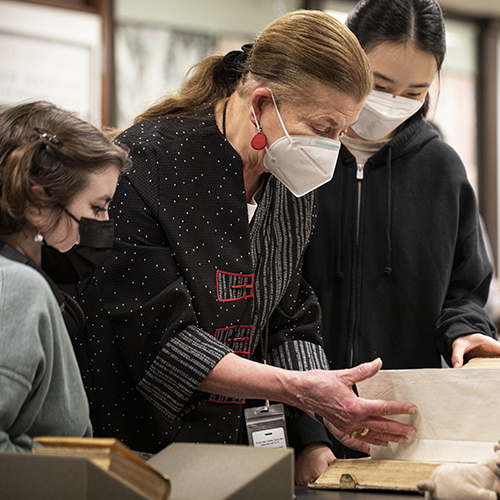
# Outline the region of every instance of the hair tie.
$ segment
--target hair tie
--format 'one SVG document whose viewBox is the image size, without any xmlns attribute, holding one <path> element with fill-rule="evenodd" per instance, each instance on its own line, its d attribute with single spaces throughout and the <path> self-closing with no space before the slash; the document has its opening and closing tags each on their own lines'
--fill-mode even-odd
<svg viewBox="0 0 500 500">
<path fill-rule="evenodd" d="M 48 145 L 54 146 L 59 149 L 63 148 L 64 143 L 58 136 L 38 127 L 33 128 L 39 135 L 38 140 L 45 149 Z"/>
<path fill-rule="evenodd" d="M 243 70 L 243 66 L 253 46 L 253 43 L 249 43 L 242 46 L 240 50 L 236 50 L 228 52 L 223 58 L 222 63 L 224 70 L 233 76 L 237 78 L 241 75 Z"/>
</svg>

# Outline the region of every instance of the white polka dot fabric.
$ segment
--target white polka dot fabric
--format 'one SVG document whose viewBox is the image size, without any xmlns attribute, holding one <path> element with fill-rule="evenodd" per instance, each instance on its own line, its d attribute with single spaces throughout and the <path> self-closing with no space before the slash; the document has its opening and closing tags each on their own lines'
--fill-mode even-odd
<svg viewBox="0 0 500 500">
<path fill-rule="evenodd" d="M 312 230 L 316 211 L 314 192 L 297 199 L 274 177 L 268 177 L 251 224 L 248 217 L 241 159 L 216 127 L 212 113 L 199 117 L 166 119 L 134 125 L 118 138 L 130 148 L 134 168 L 120 181 L 110 213 L 116 224 L 116 240 L 112 254 L 93 279 L 79 289 L 80 303 L 87 316 L 87 330 L 74 342 L 89 396 L 95 435 L 116 436 L 134 449 L 154 453 L 174 441 L 233 443 L 244 442 L 246 435 L 242 430 L 243 409 L 249 402 L 202 393 L 196 388 L 221 358 L 230 352 L 258 361 L 262 361 L 262 346 L 266 344 L 269 362 L 287 369 L 328 369 L 320 338 L 320 313 L 317 299 L 301 277 L 302 255 Z"/>
</svg>

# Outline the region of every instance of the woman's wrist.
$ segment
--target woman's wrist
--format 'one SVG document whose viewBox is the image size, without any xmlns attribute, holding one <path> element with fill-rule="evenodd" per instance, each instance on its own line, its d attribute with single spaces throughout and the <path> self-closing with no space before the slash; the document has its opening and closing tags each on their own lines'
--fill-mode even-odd
<svg viewBox="0 0 500 500">
<path fill-rule="evenodd" d="M 199 390 L 224 396 L 260 399 L 267 399 L 284 403 L 296 407 L 300 400 L 297 396 L 304 393 L 304 376 L 306 372 L 287 370 L 245 359 L 233 354 L 228 354 L 221 359 L 199 386 Z"/>
</svg>

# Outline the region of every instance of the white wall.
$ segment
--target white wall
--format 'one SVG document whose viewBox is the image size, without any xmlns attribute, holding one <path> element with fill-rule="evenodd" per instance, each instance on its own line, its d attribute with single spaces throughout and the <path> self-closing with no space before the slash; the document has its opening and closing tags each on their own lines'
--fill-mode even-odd
<svg viewBox="0 0 500 500">
<path fill-rule="evenodd" d="M 285 13 L 299 8 L 301 4 L 300 0 L 159 0 L 115 0 L 115 17 L 117 21 L 135 21 L 143 23 L 163 24 L 175 27 L 212 33 L 257 33 L 264 29 L 267 24 L 277 17 Z"/>
<path fill-rule="evenodd" d="M 500 18 L 500 0 L 438 0 L 439 4 L 445 12 L 449 11 L 458 14 L 467 14 L 479 17 L 496 17 Z M 342 5 L 348 5 L 347 9 L 351 8 L 355 5 L 356 1 L 350 0 L 324 0 L 325 4 L 325 8 L 334 9 L 338 7 L 342 11 Z"/>
<path fill-rule="evenodd" d="M 443 10 L 458 13 L 468 14 L 476 16 L 493 17 L 500 17 L 500 1 L 498 0 L 438 0 Z"/>
<path fill-rule="evenodd" d="M 11 104 L 25 100 L 44 99 L 76 112 L 83 118 L 99 125 L 101 120 L 102 70 L 102 31 L 100 15 L 20 2 L 0 1 L 0 82 L 0 104 Z"/>
</svg>

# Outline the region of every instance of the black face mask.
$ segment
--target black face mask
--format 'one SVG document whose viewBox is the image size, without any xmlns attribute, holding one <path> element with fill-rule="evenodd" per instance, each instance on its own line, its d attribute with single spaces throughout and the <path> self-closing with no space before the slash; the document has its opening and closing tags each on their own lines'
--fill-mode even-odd
<svg viewBox="0 0 500 500">
<path fill-rule="evenodd" d="M 114 224 L 113 220 L 99 221 L 82 217 L 79 221 L 66 211 L 72 217 L 79 223 L 79 232 L 80 238 L 79 243 L 74 245 L 69 251 L 63 253 L 46 244 L 42 245 L 42 268 L 56 284 L 74 284 L 91 276 L 101 266 L 112 249 L 114 238 Z"/>
</svg>

